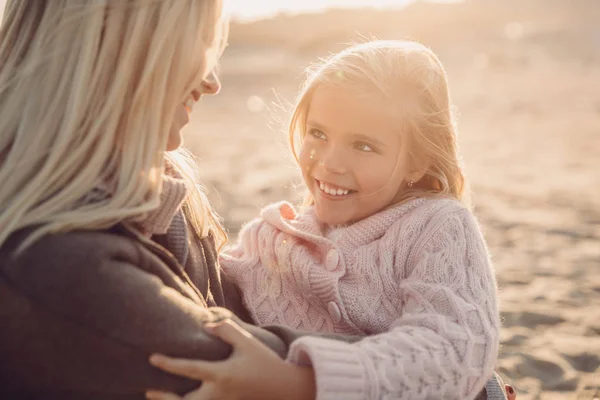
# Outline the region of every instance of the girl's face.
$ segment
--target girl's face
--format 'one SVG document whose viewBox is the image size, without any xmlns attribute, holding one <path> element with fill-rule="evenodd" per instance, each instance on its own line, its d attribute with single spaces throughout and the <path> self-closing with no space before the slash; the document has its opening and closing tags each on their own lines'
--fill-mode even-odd
<svg viewBox="0 0 600 400">
<path fill-rule="evenodd" d="M 299 157 L 304 180 L 313 197 L 317 215 L 322 222 L 332 225 L 352 223 L 372 215 L 395 203 L 401 191 L 415 175 L 408 170 L 407 153 L 397 129 L 398 121 L 385 110 L 390 105 L 373 97 L 365 98 L 357 97 L 356 92 L 322 84 L 314 91 L 307 115 L 306 134 Z"/>
</svg>

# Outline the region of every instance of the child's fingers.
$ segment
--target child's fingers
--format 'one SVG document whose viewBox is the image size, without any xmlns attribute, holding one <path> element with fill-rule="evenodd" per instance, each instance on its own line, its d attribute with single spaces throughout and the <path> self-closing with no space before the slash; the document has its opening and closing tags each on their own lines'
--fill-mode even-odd
<svg viewBox="0 0 600 400">
<path fill-rule="evenodd" d="M 507 395 L 508 400 L 516 400 L 517 397 L 516 392 L 510 385 L 506 384 L 505 387 L 505 388 Z"/>
<path fill-rule="evenodd" d="M 214 381 L 218 375 L 219 366 L 219 362 L 211 362 L 185 359 L 173 358 L 158 354 L 153 354 L 150 358 L 150 363 L 154 366 L 159 368 L 167 372 L 193 379 L 203 381 Z"/>
<path fill-rule="evenodd" d="M 182 398 L 175 394 L 171 393 L 156 391 L 151 390 L 146 392 L 146 398 L 150 400 L 182 400 L 180 399 Z"/>
</svg>

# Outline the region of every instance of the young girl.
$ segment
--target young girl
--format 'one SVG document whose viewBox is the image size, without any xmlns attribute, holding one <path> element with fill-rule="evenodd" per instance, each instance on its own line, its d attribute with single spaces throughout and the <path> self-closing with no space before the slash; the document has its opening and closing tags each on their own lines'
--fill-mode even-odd
<svg viewBox="0 0 600 400">
<path fill-rule="evenodd" d="M 494 274 L 482 234 L 469 208 L 466 184 L 457 151 L 455 123 L 444 69 L 432 50 L 414 42 L 375 41 L 348 48 L 321 65 L 309 78 L 300 95 L 290 123 L 290 141 L 309 193 L 301 212 L 285 201 L 265 207 L 259 218 L 244 226 L 236 246 L 221 257 L 222 272 L 240 288 L 244 303 L 258 325 L 279 324 L 309 331 L 371 335 L 356 343 L 346 343 L 321 337 L 303 337 L 293 342 L 288 355 L 289 362 L 313 366 L 316 395 L 317 399 L 473 399 L 491 376 L 497 355 L 500 326 Z M 203 379 L 205 385 L 226 382 L 228 398 L 250 398 L 254 387 L 277 384 L 278 371 L 267 357 L 262 364 L 246 362 L 243 346 L 230 337 L 239 358 L 228 370 L 204 363 L 187 375 Z M 176 372 L 177 366 L 160 357 L 154 363 Z M 253 369 L 268 371 L 266 378 L 248 380 Z M 219 369 L 228 379 L 215 379 Z"/>
</svg>

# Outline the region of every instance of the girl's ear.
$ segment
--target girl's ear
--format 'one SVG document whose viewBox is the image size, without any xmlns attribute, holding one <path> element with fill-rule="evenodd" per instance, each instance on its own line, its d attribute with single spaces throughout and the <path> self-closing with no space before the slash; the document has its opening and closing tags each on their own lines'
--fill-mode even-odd
<svg viewBox="0 0 600 400">
<path fill-rule="evenodd" d="M 426 174 L 431 165 L 431 163 L 428 157 L 421 157 L 411 154 L 409 158 L 410 162 L 410 171 L 407 176 L 407 180 L 415 182 L 419 182 Z"/>
</svg>

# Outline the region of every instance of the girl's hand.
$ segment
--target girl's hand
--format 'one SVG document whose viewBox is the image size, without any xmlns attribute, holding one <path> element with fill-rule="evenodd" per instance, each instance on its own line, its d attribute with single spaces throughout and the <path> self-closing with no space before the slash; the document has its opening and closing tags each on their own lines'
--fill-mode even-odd
<svg viewBox="0 0 600 400">
<path fill-rule="evenodd" d="M 513 388 L 513 387 L 507 384 L 506 383 L 505 388 L 507 395 L 507 399 L 510 400 L 516 400 L 517 396 L 516 392 Z"/>
<path fill-rule="evenodd" d="M 205 325 L 208 332 L 232 345 L 233 351 L 230 357 L 226 360 L 214 362 L 172 358 L 156 354 L 150 357 L 151 364 L 167 372 L 202 381 L 202 385 L 196 390 L 185 395 L 183 399 L 192 400 L 209 400 L 220 399 L 243 400 L 277 400 L 281 399 L 300 400 L 314 400 L 316 396 L 315 378 L 312 368 L 299 366 L 283 361 L 278 355 L 232 321 L 227 320 L 217 324 L 209 324 Z M 147 391 L 146 398 L 156 400 L 176 400 L 182 398 L 174 394 L 155 391 Z"/>
</svg>

